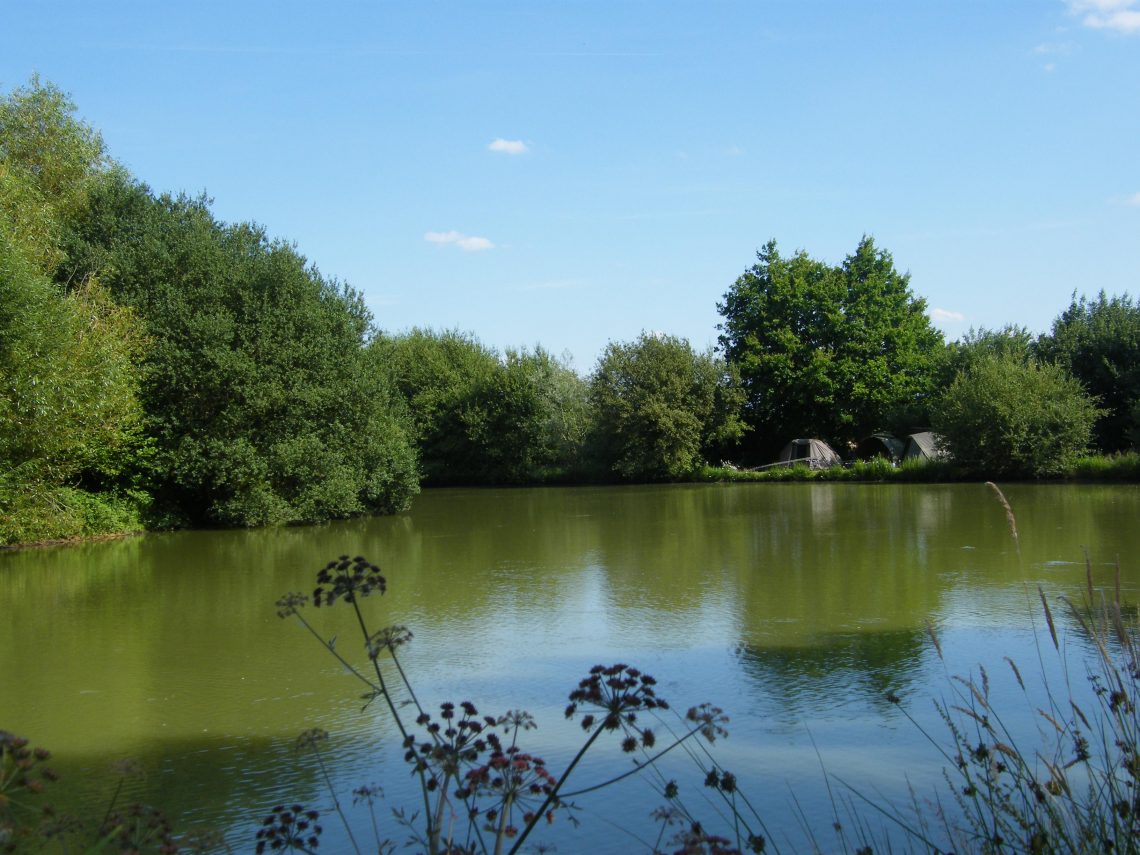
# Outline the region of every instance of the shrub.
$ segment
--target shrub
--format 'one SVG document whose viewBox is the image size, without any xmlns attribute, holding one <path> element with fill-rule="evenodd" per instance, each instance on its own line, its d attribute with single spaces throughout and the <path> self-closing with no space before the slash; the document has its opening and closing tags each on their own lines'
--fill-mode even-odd
<svg viewBox="0 0 1140 855">
<path fill-rule="evenodd" d="M 1088 447 L 1093 426 L 1101 412 L 1079 384 L 1056 365 L 1024 362 L 1008 355 L 984 356 L 958 375 L 933 406 L 933 429 L 942 435 L 956 463 L 967 471 L 988 476 L 1043 477 L 1062 475 Z"/>
</svg>

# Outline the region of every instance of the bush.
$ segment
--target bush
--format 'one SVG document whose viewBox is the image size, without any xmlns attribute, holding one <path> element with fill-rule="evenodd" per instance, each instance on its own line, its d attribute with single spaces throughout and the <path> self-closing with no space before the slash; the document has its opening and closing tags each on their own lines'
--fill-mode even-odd
<svg viewBox="0 0 1140 855">
<path fill-rule="evenodd" d="M 1078 383 L 1056 365 L 1031 363 L 1001 354 L 985 356 L 960 373 L 934 404 L 933 429 L 942 435 L 957 464 L 967 471 L 988 476 L 1045 477 L 1063 475 L 1088 448 L 1093 427 L 1101 411 Z"/>
<path fill-rule="evenodd" d="M 595 455 L 604 468 L 628 479 L 681 478 L 696 470 L 707 456 L 740 437 L 743 428 L 738 413 L 744 397 L 734 370 L 711 353 L 696 353 L 686 339 L 666 335 L 642 333 L 637 341 L 627 344 L 609 343 L 590 380 L 590 401 L 593 418 L 591 443 Z"/>
</svg>

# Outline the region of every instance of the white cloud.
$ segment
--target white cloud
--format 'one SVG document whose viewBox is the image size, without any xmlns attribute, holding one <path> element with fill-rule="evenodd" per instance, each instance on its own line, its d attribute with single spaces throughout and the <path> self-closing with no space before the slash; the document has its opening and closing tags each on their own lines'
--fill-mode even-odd
<svg viewBox="0 0 1140 855">
<path fill-rule="evenodd" d="M 480 251 L 494 248 L 495 244 L 487 238 L 467 235 L 454 230 L 445 232 L 428 231 L 424 236 L 425 241 L 442 245 L 453 244 L 466 251 Z"/>
<path fill-rule="evenodd" d="M 951 322 L 961 322 L 966 320 L 965 315 L 959 312 L 936 307 L 931 310 L 931 318 L 936 321 Z"/>
<path fill-rule="evenodd" d="M 1140 207 L 1140 191 L 1129 196 L 1124 199 L 1124 204 L 1135 207 Z"/>
<path fill-rule="evenodd" d="M 1140 0 L 1065 0 L 1071 14 L 1081 16 L 1081 22 L 1086 27 L 1096 29 L 1105 29 L 1127 34 L 1140 34 Z"/>
<path fill-rule="evenodd" d="M 519 155 L 528 153 L 529 149 L 525 142 L 521 140 L 511 140 L 500 138 L 496 138 L 487 146 L 490 151 L 502 153 L 510 155 Z"/>
</svg>

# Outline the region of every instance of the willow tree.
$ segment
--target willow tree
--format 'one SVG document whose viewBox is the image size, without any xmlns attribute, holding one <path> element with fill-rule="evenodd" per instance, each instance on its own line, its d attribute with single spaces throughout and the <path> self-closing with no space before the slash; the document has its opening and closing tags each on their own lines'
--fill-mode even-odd
<svg viewBox="0 0 1140 855">
<path fill-rule="evenodd" d="M 59 89 L 34 79 L 0 99 L 0 543 L 72 536 L 104 528 L 89 517 L 108 510 L 100 493 L 110 494 L 140 447 L 139 361 L 145 340 L 136 316 L 114 302 L 93 274 L 65 284 L 52 281 L 65 257 L 65 235 L 86 210 L 92 189 L 112 170 L 98 133 L 74 116 L 75 106 Z"/>
</svg>

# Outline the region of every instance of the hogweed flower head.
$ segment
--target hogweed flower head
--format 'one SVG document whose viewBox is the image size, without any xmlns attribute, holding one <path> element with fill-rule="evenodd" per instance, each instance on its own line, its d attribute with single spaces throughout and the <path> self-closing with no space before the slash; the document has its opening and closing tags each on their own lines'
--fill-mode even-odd
<svg viewBox="0 0 1140 855">
<path fill-rule="evenodd" d="M 489 744 L 497 746 L 498 738 L 493 735 L 484 736 L 484 730 L 496 726 L 496 719 L 490 716 L 480 718 L 476 707 L 468 700 L 457 705 L 447 701 L 440 705 L 439 721 L 433 720 L 430 714 L 424 712 L 417 717 L 416 722 L 427 733 L 427 738 L 417 744 L 415 737 L 410 734 L 405 742 L 405 760 L 413 765 L 414 769 L 427 775 L 429 790 L 438 788 L 440 777 L 460 778 L 462 765 L 476 763 Z"/>
<path fill-rule="evenodd" d="M 276 602 L 278 617 L 283 619 L 296 614 L 298 610 L 308 604 L 308 596 L 300 592 L 290 592 L 279 598 Z"/>
<path fill-rule="evenodd" d="M 377 659 L 384 650 L 393 650 L 410 642 L 415 635 L 404 625 L 394 625 L 381 629 L 369 636 L 366 646 L 368 657 L 373 660 Z"/>
<path fill-rule="evenodd" d="M 328 740 L 329 736 L 328 732 L 320 728 L 310 728 L 299 734 L 295 741 L 295 747 L 298 751 L 303 748 L 311 748 L 315 750 L 320 743 Z"/>
<path fill-rule="evenodd" d="M 56 781 L 58 777 L 54 771 L 43 765 L 52 756 L 49 750 L 39 747 L 31 747 L 28 739 L 0 729 L 0 800 L 6 799 L 9 792 L 22 789 L 31 794 L 42 793 L 46 784 Z"/>
<path fill-rule="evenodd" d="M 580 721 L 583 730 L 590 731 L 601 717 L 601 729 L 613 731 L 623 729 L 627 735 L 622 744 L 622 750 L 628 753 L 637 749 L 639 740 L 643 748 L 652 748 L 656 741 L 653 730 L 637 726 L 638 712 L 670 708 L 668 703 L 655 692 L 656 679 L 633 667 L 621 663 L 610 666 L 596 665 L 569 696 L 570 703 L 565 710 L 566 717 L 571 718 L 583 709 L 590 710 Z"/>
<path fill-rule="evenodd" d="M 699 727 L 701 735 L 712 744 L 718 736 L 727 738 L 728 732 L 724 725 L 728 723 L 730 719 L 721 708 L 704 702 L 698 706 L 690 708 L 686 715 L 686 719 Z"/>
<path fill-rule="evenodd" d="M 262 826 L 256 833 L 256 853 L 260 855 L 268 849 L 272 851 L 299 849 L 310 852 L 319 846 L 319 839 L 323 829 L 317 822 L 320 813 L 315 810 L 306 810 L 300 803 L 289 806 L 277 805 L 263 821 Z"/>
<path fill-rule="evenodd" d="M 658 698 L 654 689 L 656 681 L 653 677 L 625 664 L 616 664 L 611 666 L 596 665 L 569 696 L 570 703 L 565 712 L 566 718 L 571 718 L 581 709 L 593 710 L 602 715 L 602 727 L 608 730 L 616 730 L 624 723 L 633 725 L 640 710 L 668 709 L 668 704 L 664 699 Z M 594 715 L 586 715 L 582 721 L 583 729 L 590 730 L 595 720 Z"/>
<path fill-rule="evenodd" d="M 312 595 L 314 606 L 331 605 L 339 599 L 352 603 L 359 597 L 367 596 L 376 590 L 382 595 L 386 590 L 386 579 L 381 573 L 379 567 L 358 556 L 351 559 L 346 554 L 338 559 L 330 562 L 318 572 L 316 579 L 317 584 Z"/>
<path fill-rule="evenodd" d="M 150 806 L 137 803 L 133 803 L 120 812 L 116 812 L 108 815 L 99 832 L 99 836 L 125 852 L 156 851 L 162 855 L 176 855 L 180 850 L 180 846 L 173 836 L 171 824 L 163 812 Z"/>
</svg>

